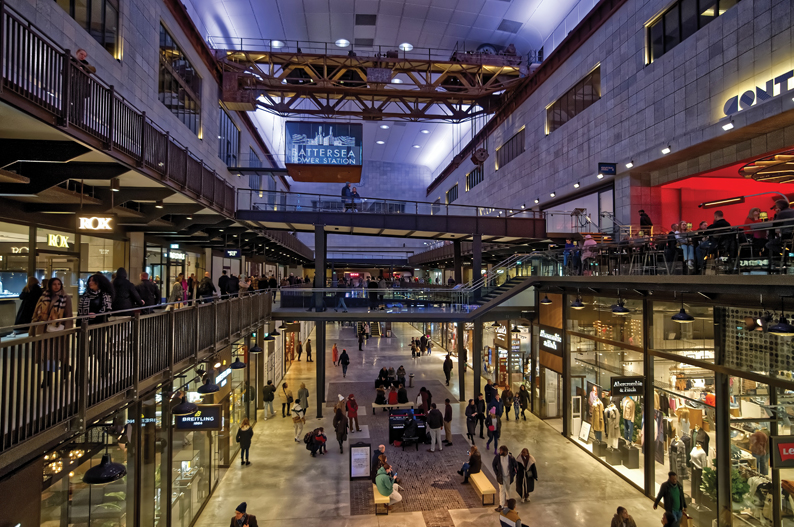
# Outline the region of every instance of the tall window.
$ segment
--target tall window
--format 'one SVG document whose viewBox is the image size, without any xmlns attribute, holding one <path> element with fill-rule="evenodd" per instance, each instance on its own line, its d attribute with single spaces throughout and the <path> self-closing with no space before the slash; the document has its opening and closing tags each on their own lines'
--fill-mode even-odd
<svg viewBox="0 0 794 527">
<path fill-rule="evenodd" d="M 222 106 L 219 109 L 219 119 L 220 123 L 219 134 L 219 157 L 225 162 L 227 166 L 234 167 L 238 166 L 240 135 L 240 131 Z"/>
<path fill-rule="evenodd" d="M 648 26 L 649 62 L 652 62 L 666 53 L 717 17 L 738 3 L 739 0 L 679 0 L 657 19 Z"/>
<path fill-rule="evenodd" d="M 483 167 L 484 166 L 480 165 L 466 175 L 466 191 L 469 191 L 478 184 L 484 180 L 484 172 Z"/>
<path fill-rule="evenodd" d="M 256 153 L 253 148 L 249 147 L 250 149 L 249 155 L 248 166 L 254 168 L 263 167 L 261 159 Z M 262 176 L 260 175 L 251 174 L 249 177 L 249 188 L 255 190 L 263 190 L 262 186 Z M 245 165 L 245 162 L 242 164 Z"/>
<path fill-rule="evenodd" d="M 501 146 L 496 149 L 496 170 L 502 168 L 525 151 L 525 130 L 523 127 L 520 131 L 509 139 Z"/>
<path fill-rule="evenodd" d="M 593 71 L 562 96 L 547 109 L 547 134 L 550 134 L 600 99 L 601 94 L 600 77 L 600 66 L 597 66 Z"/>
<path fill-rule="evenodd" d="M 169 33 L 161 23 L 160 35 L 159 84 L 158 88 L 160 101 L 193 132 L 198 135 L 200 127 L 200 104 L 201 80 L 195 69 Z"/>
<path fill-rule="evenodd" d="M 119 7 L 118 0 L 56 0 L 57 4 L 61 7 L 88 32 L 98 42 L 112 55 L 117 59 L 117 44 L 119 17 Z"/>
<path fill-rule="evenodd" d="M 446 204 L 450 204 L 457 200 L 458 196 L 458 185 L 457 182 L 454 186 L 449 189 L 446 193 Z"/>
</svg>

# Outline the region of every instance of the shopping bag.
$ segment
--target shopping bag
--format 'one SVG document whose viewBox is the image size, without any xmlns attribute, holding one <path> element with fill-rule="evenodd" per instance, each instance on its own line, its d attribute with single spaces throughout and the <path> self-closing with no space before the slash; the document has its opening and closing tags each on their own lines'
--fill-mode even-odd
<svg viewBox="0 0 794 527">
<path fill-rule="evenodd" d="M 691 520 L 691 516 L 684 512 L 681 519 L 679 523 L 679 527 L 693 527 L 693 524 Z"/>
</svg>

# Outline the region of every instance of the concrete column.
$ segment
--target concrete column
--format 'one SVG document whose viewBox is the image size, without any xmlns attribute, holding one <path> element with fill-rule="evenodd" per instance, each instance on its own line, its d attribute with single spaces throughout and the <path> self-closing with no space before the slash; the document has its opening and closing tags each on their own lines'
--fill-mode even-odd
<svg viewBox="0 0 794 527">
<path fill-rule="evenodd" d="M 475 282 L 481 278 L 482 262 L 482 238 L 480 234 L 475 234 L 472 239 L 472 282 Z M 481 290 L 477 289 L 474 293 L 474 299 L 479 299 Z"/>
<path fill-rule="evenodd" d="M 476 398 L 481 391 L 482 357 L 483 338 L 482 325 L 482 319 L 478 318 L 474 322 L 473 334 L 471 347 L 472 349 L 473 376 L 474 376 L 472 393 L 472 397 Z"/>
<path fill-rule="evenodd" d="M 140 273 L 144 271 L 145 267 L 145 259 L 146 253 L 145 251 L 144 232 L 131 232 L 129 235 L 129 242 L 130 260 L 128 277 L 135 283 L 138 283 Z"/>
<path fill-rule="evenodd" d="M 649 343 L 653 329 L 653 303 L 646 298 L 643 301 L 643 361 L 645 378 L 642 410 L 647 422 L 656 422 L 650 416 L 654 416 L 654 391 L 653 387 L 654 371 L 654 357 L 648 353 Z M 644 460 L 645 484 L 645 492 L 648 497 L 655 497 L 655 467 L 656 463 L 654 455 L 646 455 Z M 646 426 L 643 440 L 646 445 L 655 445 L 654 440 L 655 426 Z"/>
<path fill-rule="evenodd" d="M 459 399 L 465 406 L 466 402 L 465 377 L 467 356 L 464 341 L 464 331 L 465 323 L 461 321 L 457 322 L 456 335 L 458 360 L 459 392 Z"/>
<path fill-rule="evenodd" d="M 323 417 L 323 409 L 325 402 L 325 379 L 326 347 L 325 321 L 317 321 L 315 329 L 315 341 L 314 358 L 316 370 L 316 386 L 315 388 L 317 400 L 317 418 L 320 419 Z"/>
<path fill-rule="evenodd" d="M 325 277 L 327 241 L 327 235 L 323 225 L 315 225 L 315 265 L 314 288 L 325 288 Z M 321 311 L 324 307 L 322 293 L 315 293 L 313 305 L 316 311 Z"/>
<path fill-rule="evenodd" d="M 212 248 L 205 248 L 205 272 L 209 272 L 211 277 L 213 277 L 213 265 Z M 203 274 L 197 277 L 199 281 L 203 278 Z M 212 281 L 215 281 L 214 277 Z"/>
<path fill-rule="evenodd" d="M 509 387 L 512 379 L 511 373 L 512 355 L 512 337 L 510 320 L 508 319 L 506 322 L 506 333 L 505 337 L 507 348 L 507 363 L 506 367 L 507 377 L 507 384 Z"/>
<path fill-rule="evenodd" d="M 36 251 L 37 243 L 36 237 L 37 233 L 37 229 L 35 225 L 31 225 L 29 228 L 28 258 L 27 270 L 28 276 L 35 276 L 36 269 L 37 249 Z"/>
<path fill-rule="evenodd" d="M 457 285 L 463 283 L 462 274 L 462 263 L 461 244 L 461 240 L 453 240 L 453 251 L 454 279 Z"/>
</svg>

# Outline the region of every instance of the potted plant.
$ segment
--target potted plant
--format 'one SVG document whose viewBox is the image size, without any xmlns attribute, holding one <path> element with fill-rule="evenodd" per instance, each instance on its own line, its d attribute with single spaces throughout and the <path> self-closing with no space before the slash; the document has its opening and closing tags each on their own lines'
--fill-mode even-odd
<svg viewBox="0 0 794 527">
<path fill-rule="evenodd" d="M 715 469 L 707 467 L 703 469 L 701 488 L 704 499 L 708 500 L 712 503 L 706 503 L 704 504 L 712 510 L 716 510 L 717 496 L 717 473 Z M 740 506 L 749 490 L 749 485 L 736 468 L 732 468 L 731 473 L 731 491 L 732 507 Z M 712 465 L 716 464 L 716 460 L 712 460 Z"/>
</svg>

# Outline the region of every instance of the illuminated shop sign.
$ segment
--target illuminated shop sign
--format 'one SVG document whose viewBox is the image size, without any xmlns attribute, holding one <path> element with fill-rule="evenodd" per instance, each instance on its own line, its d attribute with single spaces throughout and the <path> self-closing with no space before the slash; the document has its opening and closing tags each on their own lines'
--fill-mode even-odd
<svg viewBox="0 0 794 527">
<path fill-rule="evenodd" d="M 198 405 L 198 409 L 194 414 L 182 416 L 174 416 L 177 429 L 185 430 L 218 431 L 222 430 L 221 405 Z"/>
<path fill-rule="evenodd" d="M 171 251 L 168 253 L 170 259 L 179 260 L 184 260 L 186 259 L 186 255 L 182 252 Z"/>
<path fill-rule="evenodd" d="M 605 176 L 610 175 L 616 175 L 617 169 L 616 163 L 607 163 L 599 162 L 598 165 L 598 174 L 601 174 Z"/>
<path fill-rule="evenodd" d="M 541 327 L 539 330 L 539 338 L 540 348 L 558 354 L 562 351 L 562 336 L 560 331 L 555 329 Z"/>
<path fill-rule="evenodd" d="M 225 386 L 227 379 L 231 373 L 232 372 L 231 368 L 227 368 L 227 369 L 220 373 L 217 377 L 215 381 L 216 383 L 217 384 L 221 387 Z"/>
<path fill-rule="evenodd" d="M 748 109 L 756 104 L 766 101 L 783 93 L 789 91 L 789 85 L 791 80 L 794 75 L 794 70 L 790 70 L 776 77 L 769 79 L 761 86 L 756 85 L 754 89 L 748 90 L 727 100 L 723 107 L 724 115 L 729 116 L 739 112 L 739 111 Z"/>
<path fill-rule="evenodd" d="M 29 248 L 27 247 L 11 247 L 11 253 L 14 254 L 18 254 L 29 253 Z"/>
<path fill-rule="evenodd" d="M 170 249 L 178 249 L 180 248 L 180 244 L 178 243 L 173 243 L 171 244 L 170 245 Z"/>
<path fill-rule="evenodd" d="M 85 231 L 83 230 L 92 231 L 110 232 L 114 229 L 112 224 L 113 216 L 77 216 L 77 224 L 78 230 Z"/>
<path fill-rule="evenodd" d="M 69 248 L 69 242 L 68 237 L 64 235 L 54 234 L 48 234 L 48 240 L 47 245 L 52 247 L 61 248 Z"/>
<path fill-rule="evenodd" d="M 773 469 L 790 468 L 794 468 L 794 441 L 791 436 L 771 436 L 769 439 L 770 443 L 770 447 L 768 451 L 771 455 L 771 465 Z"/>
<path fill-rule="evenodd" d="M 640 396 L 643 395 L 644 385 L 644 377 L 613 377 L 611 383 L 611 396 L 623 395 L 630 396 L 636 395 Z"/>
<path fill-rule="evenodd" d="M 286 122 L 286 164 L 332 165 L 362 165 L 362 125 L 357 123 L 321 122 Z"/>
<path fill-rule="evenodd" d="M 225 257 L 228 258 L 239 258 L 241 255 L 241 251 L 238 249 L 226 249 L 225 252 Z"/>
</svg>

